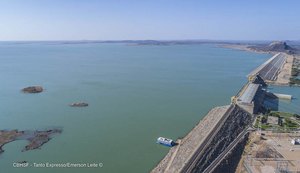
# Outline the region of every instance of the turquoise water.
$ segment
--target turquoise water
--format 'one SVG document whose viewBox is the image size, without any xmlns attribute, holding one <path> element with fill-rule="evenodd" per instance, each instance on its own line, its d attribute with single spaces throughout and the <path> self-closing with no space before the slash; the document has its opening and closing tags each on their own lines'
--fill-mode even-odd
<svg viewBox="0 0 300 173">
<path fill-rule="evenodd" d="M 6 172 L 26 173 L 49 172 L 75 173 L 88 172 L 124 172 L 137 173 L 150 171 L 164 156 L 168 152 L 168 148 L 155 144 L 156 138 L 160 136 L 176 139 L 185 135 L 214 106 L 229 104 L 231 96 L 235 94 L 246 81 L 246 75 L 254 68 L 271 56 L 220 48 L 213 45 L 183 45 L 161 46 L 135 46 L 123 44 L 73 44 L 45 43 L 27 44 L 5 43 L 0 43 L 0 125 L 1 129 L 44 129 L 50 127 L 62 127 L 64 131 L 61 135 L 56 136 L 39 150 L 20 152 L 26 141 L 20 141 L 6 145 L 4 153 L 0 155 L 0 168 Z M 13 168 L 12 162 L 25 160 L 32 163 L 50 162 L 55 163 L 103 163 L 103 168 L 82 168 L 78 169 L 64 168 Z M 45 88 L 45 92 L 33 95 L 20 93 L 20 89 L 32 85 L 41 85 Z M 89 107 L 83 108 L 72 108 L 67 105 L 77 101 L 84 101 L 89 103 Z M 295 89 L 290 92 L 297 92 L 299 97 L 299 90 Z"/>
<path fill-rule="evenodd" d="M 286 87 L 274 86 L 270 86 L 269 89 L 269 91 L 276 93 L 278 93 L 292 95 L 292 100 L 288 100 L 280 99 L 278 105 L 278 111 L 289 112 L 300 114 L 300 88 L 298 87 Z"/>
</svg>

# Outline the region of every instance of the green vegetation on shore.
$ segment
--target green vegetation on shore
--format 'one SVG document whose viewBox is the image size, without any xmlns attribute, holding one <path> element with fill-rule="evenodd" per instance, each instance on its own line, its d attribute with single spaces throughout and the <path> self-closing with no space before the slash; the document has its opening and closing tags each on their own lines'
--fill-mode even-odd
<svg viewBox="0 0 300 173">
<path fill-rule="evenodd" d="M 290 81 L 290 85 L 296 85 L 300 86 L 300 78 L 299 80 L 300 72 L 300 61 L 299 59 L 295 59 L 293 63 L 293 67 L 292 69 Z"/>
<path fill-rule="evenodd" d="M 256 128 L 260 128 L 263 130 L 276 130 L 282 132 L 289 132 L 300 128 L 300 115 L 286 112 L 282 112 L 272 111 L 262 115 L 258 116 L 256 119 L 256 121 L 254 127 Z M 278 122 L 277 124 L 273 124 L 269 123 L 269 117 L 276 117 L 278 118 Z"/>
<path fill-rule="evenodd" d="M 290 78 L 290 85 L 300 85 L 300 79 L 294 78 Z"/>
<path fill-rule="evenodd" d="M 292 68 L 292 73 L 290 74 L 294 77 L 297 77 L 300 73 L 300 69 L 299 69 L 295 67 Z"/>
</svg>

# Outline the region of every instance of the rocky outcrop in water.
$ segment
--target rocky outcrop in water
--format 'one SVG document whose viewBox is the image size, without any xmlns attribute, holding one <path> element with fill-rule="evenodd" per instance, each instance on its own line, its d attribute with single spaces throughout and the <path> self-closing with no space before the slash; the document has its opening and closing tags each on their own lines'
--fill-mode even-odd
<svg viewBox="0 0 300 173">
<path fill-rule="evenodd" d="M 22 136 L 24 133 L 24 131 L 12 130 L 9 131 L 5 130 L 0 130 L 0 154 L 5 151 L 2 148 L 4 145 L 15 140 L 20 136 Z"/>
<path fill-rule="evenodd" d="M 31 86 L 24 88 L 21 90 L 25 93 L 38 93 L 43 92 L 43 87 L 41 86 Z"/>
<path fill-rule="evenodd" d="M 49 141 L 54 134 L 59 134 L 63 131 L 60 129 L 49 129 L 51 130 L 39 131 L 37 130 L 32 133 L 34 134 L 29 134 L 32 136 L 27 138 L 27 139 L 29 142 L 29 144 L 25 146 L 25 148 L 21 151 L 25 151 L 37 149 L 41 147 L 43 145 Z"/>
<path fill-rule="evenodd" d="M 37 130 L 33 131 L 29 130 L 28 131 L 10 130 L 0 130 L 0 155 L 3 151 L 4 152 L 2 148 L 5 144 L 18 140 L 26 140 L 30 143 L 27 145 L 26 145 L 22 151 L 25 151 L 37 149 L 39 148 L 50 140 L 52 140 L 51 139 L 53 135 L 61 133 L 63 131 L 60 129 L 52 129 L 48 130 L 43 130 L 41 131 Z"/>
</svg>

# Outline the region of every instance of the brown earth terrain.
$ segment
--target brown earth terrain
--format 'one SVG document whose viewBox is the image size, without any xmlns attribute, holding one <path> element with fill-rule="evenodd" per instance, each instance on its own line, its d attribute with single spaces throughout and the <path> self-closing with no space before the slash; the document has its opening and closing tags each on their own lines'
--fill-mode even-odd
<svg viewBox="0 0 300 173">
<path fill-rule="evenodd" d="M 299 158 L 300 154 L 300 145 L 293 145 L 290 140 L 300 137 L 299 133 L 279 133 L 265 132 L 261 133 L 257 132 L 253 132 L 250 136 L 247 144 L 245 148 L 244 153 L 236 170 L 236 173 L 244 173 L 248 172 L 257 173 L 264 173 L 280 171 L 287 171 L 296 172 L 300 170 L 300 162 Z"/>
</svg>

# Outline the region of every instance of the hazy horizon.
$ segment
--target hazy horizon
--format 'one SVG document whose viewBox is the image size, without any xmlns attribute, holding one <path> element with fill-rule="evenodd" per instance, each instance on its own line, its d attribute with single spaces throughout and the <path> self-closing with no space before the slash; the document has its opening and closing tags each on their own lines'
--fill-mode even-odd
<svg viewBox="0 0 300 173">
<path fill-rule="evenodd" d="M 63 40 L 49 39 L 47 40 L 0 40 L 0 42 L 128 42 L 126 41 L 131 42 L 149 41 L 168 42 L 168 41 L 172 42 L 172 41 L 176 42 L 177 41 L 182 42 L 180 41 L 195 42 L 272 42 L 276 41 L 293 42 L 300 42 L 300 39 L 296 39 L 290 40 L 292 39 L 286 40 L 288 39 L 276 40 L 237 40 L 231 39 L 233 40 L 227 39 L 228 40 L 209 39 L 109 39 L 105 40 L 89 39 L 84 39 L 80 40 L 75 39 Z"/>
<path fill-rule="evenodd" d="M 20 0 L 0 1 L 0 41 L 51 41 L 106 40 L 300 40 L 300 24 L 298 21 L 298 9 L 300 2 L 295 0 L 279 1 L 264 1 L 254 0 L 250 2 L 233 0 L 229 1 L 210 1 L 206 0 L 198 1 L 194 0 L 188 1 L 179 1 L 181 0 L 168 1 L 160 0 L 148 1 L 126 0 L 122 1 L 112 0 L 113 1 L 95 0 L 78 1 L 66 0 L 62 1 L 56 0 L 45 0 L 43 1 L 31 0 L 24 1 Z"/>
</svg>

